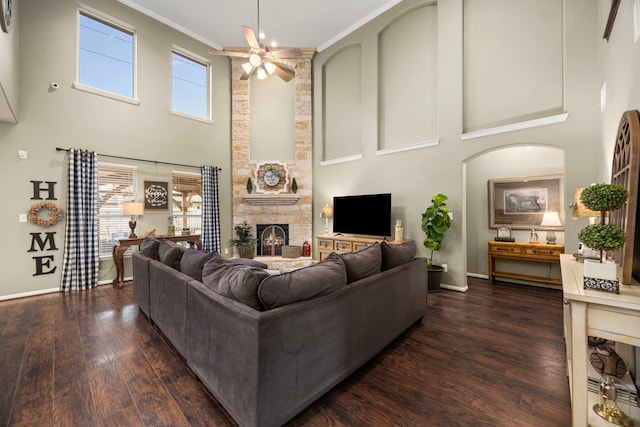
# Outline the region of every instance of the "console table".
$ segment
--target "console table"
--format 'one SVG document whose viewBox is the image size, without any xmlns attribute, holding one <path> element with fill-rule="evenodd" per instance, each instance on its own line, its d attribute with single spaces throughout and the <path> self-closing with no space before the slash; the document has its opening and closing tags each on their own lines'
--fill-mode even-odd
<svg viewBox="0 0 640 427">
<path fill-rule="evenodd" d="M 342 253 L 352 252 L 363 249 L 376 243 L 380 243 L 386 240 L 382 238 L 370 238 L 353 236 L 335 235 L 317 235 L 319 260 L 321 261 L 328 256 L 331 252 Z M 411 241 L 409 240 L 404 240 L 400 241 L 386 241 L 389 244 L 400 244 Z"/>
<path fill-rule="evenodd" d="M 140 245 L 145 238 L 143 237 L 138 237 L 136 238 L 126 238 L 118 240 L 119 244 L 114 247 L 112 253 L 114 263 L 116 267 L 116 276 L 111 284 L 116 288 L 123 288 L 124 276 L 124 268 L 123 253 L 131 246 L 135 246 Z M 200 235 L 182 235 L 178 236 L 156 236 L 157 239 L 164 240 L 169 240 L 175 242 L 182 242 L 186 241 L 200 249 L 202 249 L 202 245 Z"/>
<path fill-rule="evenodd" d="M 594 336 L 610 340 L 618 341 L 635 346 L 640 345 L 640 290 L 638 285 L 620 285 L 620 294 L 583 288 L 583 264 L 577 261 L 568 253 L 560 256 L 563 286 L 564 310 L 564 324 L 567 366 L 571 396 L 572 423 L 574 427 L 595 426 L 613 426 L 596 415 L 592 408 L 599 400 L 599 395 L 588 392 L 588 376 L 587 372 L 588 354 L 588 336 Z M 631 405 L 631 417 L 634 421 L 634 425 L 640 425 L 640 409 Z"/>
<path fill-rule="evenodd" d="M 495 259 L 508 259 L 529 262 L 560 264 L 560 256 L 564 251 L 564 245 L 558 244 L 552 245 L 541 243 L 508 242 L 488 241 L 488 273 L 490 281 L 495 277 L 502 277 L 558 285 L 563 284 L 560 279 L 517 273 L 497 271 Z"/>
</svg>

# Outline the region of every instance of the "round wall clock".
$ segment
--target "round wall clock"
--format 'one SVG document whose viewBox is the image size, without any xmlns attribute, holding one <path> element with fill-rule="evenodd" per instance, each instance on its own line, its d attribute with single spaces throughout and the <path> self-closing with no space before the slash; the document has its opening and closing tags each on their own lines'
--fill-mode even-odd
<svg viewBox="0 0 640 427">
<path fill-rule="evenodd" d="M 5 33 L 9 32 L 12 10 L 12 0 L 0 0 L 0 26 Z"/>
<path fill-rule="evenodd" d="M 264 173 L 264 181 L 267 186 L 272 187 L 277 186 L 280 181 L 280 176 L 277 172 L 273 170 L 270 170 Z"/>
</svg>

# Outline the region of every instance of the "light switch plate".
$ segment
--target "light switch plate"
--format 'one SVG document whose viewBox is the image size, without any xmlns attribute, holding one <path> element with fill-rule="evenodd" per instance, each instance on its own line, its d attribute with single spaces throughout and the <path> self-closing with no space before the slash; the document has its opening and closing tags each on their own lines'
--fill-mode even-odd
<svg viewBox="0 0 640 427">
<path fill-rule="evenodd" d="M 27 215 L 28 214 L 19 214 L 19 222 L 24 223 L 28 222 Z"/>
</svg>

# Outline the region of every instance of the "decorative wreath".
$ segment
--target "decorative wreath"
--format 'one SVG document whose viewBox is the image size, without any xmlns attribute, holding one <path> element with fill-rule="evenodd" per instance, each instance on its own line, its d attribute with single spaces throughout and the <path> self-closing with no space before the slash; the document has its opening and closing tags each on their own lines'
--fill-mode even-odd
<svg viewBox="0 0 640 427">
<path fill-rule="evenodd" d="M 56 225 L 61 219 L 61 212 L 59 208 L 50 202 L 40 202 L 33 205 L 29 210 L 28 215 L 28 219 L 33 223 L 40 226 L 46 227 L 50 227 Z M 44 209 L 49 211 L 48 219 L 42 218 L 39 216 L 39 212 Z"/>
</svg>

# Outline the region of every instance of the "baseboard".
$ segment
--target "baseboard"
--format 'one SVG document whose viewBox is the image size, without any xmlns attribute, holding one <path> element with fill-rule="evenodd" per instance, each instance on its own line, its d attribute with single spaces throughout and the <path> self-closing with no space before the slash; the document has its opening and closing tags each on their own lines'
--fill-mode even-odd
<svg viewBox="0 0 640 427">
<path fill-rule="evenodd" d="M 485 279 L 489 280 L 489 276 L 485 274 L 471 273 L 467 273 L 467 276 L 476 278 Z"/>
<path fill-rule="evenodd" d="M 461 286 L 455 285 L 450 285 L 442 283 L 440 286 L 441 288 L 455 291 L 462 292 L 466 292 L 469 290 L 468 285 Z"/>
<path fill-rule="evenodd" d="M 49 288 L 51 289 L 46 289 L 28 292 L 17 294 L 10 295 L 0 296 L 0 301 L 27 297 L 58 292 L 62 290 L 59 288 Z"/>
</svg>

